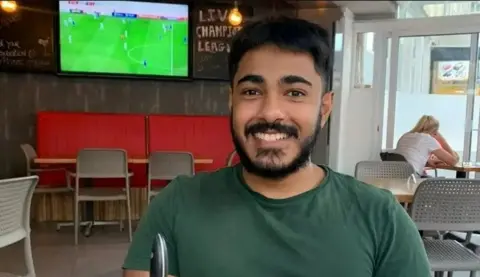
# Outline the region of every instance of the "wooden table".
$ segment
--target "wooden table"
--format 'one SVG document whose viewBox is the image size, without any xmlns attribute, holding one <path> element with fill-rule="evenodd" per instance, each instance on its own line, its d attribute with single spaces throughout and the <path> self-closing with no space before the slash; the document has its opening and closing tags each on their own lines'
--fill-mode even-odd
<svg viewBox="0 0 480 277">
<path fill-rule="evenodd" d="M 44 205 L 35 205 L 32 216 L 38 221 L 69 221 L 73 220 L 72 216 L 73 212 L 71 208 L 73 206 L 71 195 L 65 194 L 42 194 L 35 197 L 34 202 L 42 201 Z M 125 219 L 123 212 L 117 212 L 125 210 L 123 201 L 115 202 L 99 202 L 91 205 L 87 205 L 87 217 L 96 220 L 114 220 Z M 131 196 L 132 216 L 134 220 L 138 219 L 146 208 L 146 187 L 139 188 L 135 187 L 131 189 Z M 36 158 L 33 162 L 39 165 L 67 165 L 76 163 L 76 158 Z M 129 158 L 128 162 L 132 164 L 148 164 L 148 158 Z M 195 159 L 194 164 L 212 164 L 214 159 Z"/>
<path fill-rule="evenodd" d="M 480 163 L 470 163 L 462 162 L 453 166 L 447 165 L 440 165 L 436 166 L 437 169 L 441 169 L 450 170 L 456 171 L 456 178 L 466 178 L 467 171 L 468 172 L 480 172 Z"/>
<path fill-rule="evenodd" d="M 416 179 L 416 183 L 412 183 L 409 185 L 406 179 L 393 179 L 371 178 L 366 179 L 362 179 L 363 182 L 370 184 L 383 189 L 389 190 L 396 197 L 399 202 L 404 203 L 412 203 L 414 194 L 417 187 L 422 182 L 427 179 Z"/>
<path fill-rule="evenodd" d="M 36 158 L 35 160 L 34 158 L 34 163 L 39 164 L 75 164 L 76 162 L 76 158 Z M 144 158 L 130 158 L 129 157 L 128 162 L 132 164 L 146 164 L 148 163 L 148 159 Z M 213 163 L 213 159 L 196 159 L 194 160 L 195 164 L 211 164 Z"/>
</svg>

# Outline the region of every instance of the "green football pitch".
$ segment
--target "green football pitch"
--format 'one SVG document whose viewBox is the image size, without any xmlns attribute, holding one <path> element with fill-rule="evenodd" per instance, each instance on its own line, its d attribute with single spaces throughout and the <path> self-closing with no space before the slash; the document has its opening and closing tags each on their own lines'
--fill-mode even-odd
<svg viewBox="0 0 480 277">
<path fill-rule="evenodd" d="M 65 72 L 109 73 L 178 76 L 188 76 L 188 23 L 179 21 L 136 18 L 120 18 L 108 16 L 101 16 L 96 19 L 93 15 L 85 14 L 61 13 L 60 18 L 60 42 L 61 70 Z"/>
</svg>

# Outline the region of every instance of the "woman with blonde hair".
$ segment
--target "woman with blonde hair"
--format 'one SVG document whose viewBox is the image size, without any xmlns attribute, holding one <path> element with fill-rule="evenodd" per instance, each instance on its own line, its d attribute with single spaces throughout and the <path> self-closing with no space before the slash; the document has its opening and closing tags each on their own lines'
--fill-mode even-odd
<svg viewBox="0 0 480 277">
<path fill-rule="evenodd" d="M 424 168 L 427 164 L 427 161 L 433 167 L 439 163 L 444 163 L 450 165 L 455 165 L 458 161 L 458 155 L 450 146 L 439 132 L 439 121 L 432 116 L 428 115 L 423 115 L 412 130 L 404 134 L 397 143 L 395 153 L 402 155 L 414 168 L 418 175 L 423 176 L 424 174 Z M 433 154 L 437 159 L 429 159 Z"/>
</svg>

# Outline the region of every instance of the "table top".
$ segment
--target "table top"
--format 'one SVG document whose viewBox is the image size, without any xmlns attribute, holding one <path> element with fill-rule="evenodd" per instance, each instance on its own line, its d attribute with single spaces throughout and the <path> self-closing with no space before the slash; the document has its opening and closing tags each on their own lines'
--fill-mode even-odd
<svg viewBox="0 0 480 277">
<path fill-rule="evenodd" d="M 384 189 L 389 190 L 396 197 L 399 202 L 405 203 L 409 203 L 413 202 L 413 197 L 416 189 L 420 183 L 427 179 L 426 178 L 422 179 L 417 179 L 416 182 L 411 181 L 410 184 L 407 179 L 395 179 L 373 178 L 366 178 L 361 180 L 368 184 Z"/>
<path fill-rule="evenodd" d="M 461 162 L 453 166 L 447 165 L 440 165 L 436 166 L 437 169 L 441 169 L 458 171 L 465 172 L 480 172 L 480 163 L 474 162 Z"/>
<path fill-rule="evenodd" d="M 76 162 L 76 158 L 36 158 L 35 160 L 34 158 L 34 163 L 39 164 L 75 164 Z M 128 162 L 132 164 L 146 164 L 148 163 L 148 159 L 144 158 L 130 158 L 129 157 Z M 197 164 L 211 164 L 213 163 L 213 159 L 199 159 L 195 158 L 194 163 Z"/>
</svg>

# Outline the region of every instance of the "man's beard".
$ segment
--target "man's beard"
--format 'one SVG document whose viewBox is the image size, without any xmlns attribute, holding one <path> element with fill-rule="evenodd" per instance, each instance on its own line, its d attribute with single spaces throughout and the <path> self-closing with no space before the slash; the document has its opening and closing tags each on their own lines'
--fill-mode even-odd
<svg viewBox="0 0 480 277">
<path fill-rule="evenodd" d="M 269 179 L 282 179 L 296 172 L 310 162 L 310 157 L 321 129 L 321 115 L 317 120 L 313 134 L 302 141 L 300 146 L 300 150 L 296 157 L 288 164 L 282 164 L 270 166 L 250 159 L 239 138 L 233 127 L 233 120 L 232 113 L 230 117 L 230 126 L 233 142 L 238 156 L 242 165 L 245 169 L 248 172 L 261 177 Z M 282 154 L 280 149 L 258 149 L 256 155 L 257 156 L 268 155 L 280 158 Z M 292 127 L 282 127 L 274 123 L 258 123 L 251 126 L 254 129 L 262 129 L 262 124 L 270 125 L 269 129 L 280 131 L 280 132 L 285 129 L 294 128 Z M 248 126 L 244 136 L 253 135 L 248 132 L 249 127 Z M 274 127 L 277 126 L 283 130 L 280 130 Z"/>
</svg>

